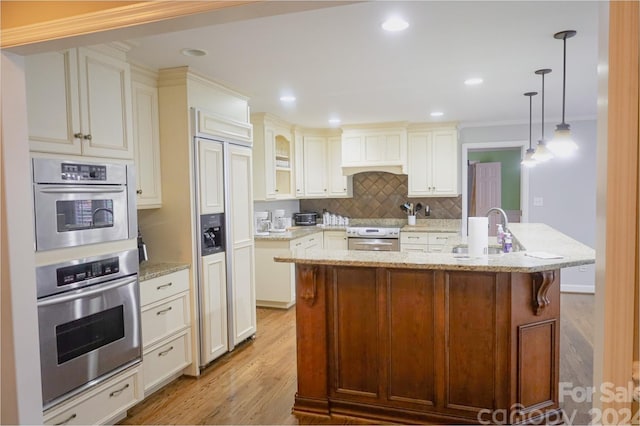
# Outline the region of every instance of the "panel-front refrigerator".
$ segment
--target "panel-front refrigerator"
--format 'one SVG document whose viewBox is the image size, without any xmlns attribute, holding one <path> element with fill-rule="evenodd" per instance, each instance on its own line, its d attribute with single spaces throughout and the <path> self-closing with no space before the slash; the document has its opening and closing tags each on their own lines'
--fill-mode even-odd
<svg viewBox="0 0 640 426">
<path fill-rule="evenodd" d="M 256 332 L 255 271 L 253 228 L 252 157 L 251 147 L 238 142 L 220 139 L 194 131 L 194 185 L 196 192 L 196 213 L 197 235 L 201 238 L 197 248 L 199 262 L 197 276 L 199 315 L 200 366 L 204 366 L 216 358 L 233 349 L 239 343 L 254 336 Z M 194 116 L 199 112 L 193 111 Z"/>
</svg>

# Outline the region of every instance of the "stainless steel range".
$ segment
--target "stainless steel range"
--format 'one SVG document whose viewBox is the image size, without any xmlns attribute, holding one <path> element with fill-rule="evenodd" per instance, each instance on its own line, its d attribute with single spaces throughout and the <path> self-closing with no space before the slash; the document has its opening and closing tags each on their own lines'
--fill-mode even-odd
<svg viewBox="0 0 640 426">
<path fill-rule="evenodd" d="M 374 251 L 399 251 L 400 248 L 399 243 L 400 228 L 396 227 L 364 226 L 351 226 L 346 228 L 346 232 L 348 239 L 348 250 Z"/>
</svg>

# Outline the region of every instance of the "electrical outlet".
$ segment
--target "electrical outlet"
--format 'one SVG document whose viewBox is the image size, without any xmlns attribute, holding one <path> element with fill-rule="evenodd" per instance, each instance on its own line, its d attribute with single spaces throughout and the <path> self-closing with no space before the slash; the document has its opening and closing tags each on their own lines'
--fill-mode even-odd
<svg viewBox="0 0 640 426">
<path fill-rule="evenodd" d="M 533 206 L 540 207 L 544 206 L 543 205 L 543 197 L 534 197 L 533 200 Z"/>
</svg>

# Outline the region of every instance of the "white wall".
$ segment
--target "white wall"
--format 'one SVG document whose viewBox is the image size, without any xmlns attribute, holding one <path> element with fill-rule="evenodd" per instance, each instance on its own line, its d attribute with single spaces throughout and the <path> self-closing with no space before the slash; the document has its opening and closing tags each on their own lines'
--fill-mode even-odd
<svg viewBox="0 0 640 426">
<path fill-rule="evenodd" d="M 39 345 L 36 298 L 33 215 L 32 194 L 27 136 L 26 107 L 26 97 L 24 75 L 24 62 L 22 57 L 2 52 L 1 68 L 2 154 L 2 182 L 0 215 L 2 219 L 2 238 L 1 329 L 0 355 L 2 359 L 1 374 L 0 423 L 5 424 L 42 424 L 42 406 Z"/>
<path fill-rule="evenodd" d="M 573 135 L 580 148 L 576 157 L 569 159 L 555 159 L 537 166 L 529 171 L 529 222 L 538 222 L 545 223 L 575 239 L 591 247 L 595 247 L 596 213 L 596 119 L 587 121 L 569 121 Z M 528 140 L 529 124 L 517 125 L 477 127 L 461 127 L 459 140 L 459 144 L 521 140 Z M 593 264 L 580 267 L 563 269 L 561 275 L 561 287 L 563 291 L 595 292 L 595 268 Z M 552 138 L 555 122 L 545 126 L 545 132 L 548 139 Z M 533 137 L 534 145 L 539 137 L 539 125 L 534 125 Z M 542 198 L 543 206 L 533 206 L 533 198 Z M 553 252 L 553 247 L 549 246 L 549 251 Z"/>
<path fill-rule="evenodd" d="M 293 213 L 300 212 L 300 204 L 299 200 L 280 200 L 276 201 L 266 201 L 268 202 L 256 201 L 254 203 L 254 212 L 263 211 L 272 211 L 276 209 L 284 209 L 287 217 L 292 217 Z"/>
</svg>

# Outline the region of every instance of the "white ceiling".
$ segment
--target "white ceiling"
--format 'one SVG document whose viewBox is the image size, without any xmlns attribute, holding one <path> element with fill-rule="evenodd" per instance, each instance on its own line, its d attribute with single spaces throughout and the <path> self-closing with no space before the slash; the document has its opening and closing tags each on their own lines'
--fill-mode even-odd
<svg viewBox="0 0 640 426">
<path fill-rule="evenodd" d="M 541 67 L 554 69 L 545 78 L 545 120 L 552 125 L 559 120 L 561 112 L 562 62 L 562 41 L 552 38 L 555 32 L 570 29 L 577 30 L 577 36 L 567 40 L 567 121 L 595 117 L 597 85 L 597 41 L 598 3 L 575 1 L 499 1 L 495 2 L 479 1 L 378 1 L 349 4 L 335 4 L 312 10 L 293 11 L 300 2 L 283 3 L 292 11 L 271 16 L 243 19 L 214 25 L 129 40 L 138 45 L 129 52 L 130 59 L 153 68 L 175 67 L 185 65 L 248 96 L 252 112 L 271 112 L 292 123 L 308 127 L 329 127 L 328 119 L 336 115 L 345 124 L 397 121 L 421 122 L 458 121 L 462 124 L 528 122 L 528 100 L 522 93 L 541 90 L 541 78 L 533 72 Z M 411 25 L 402 33 L 387 33 L 380 29 L 381 22 L 391 14 L 402 15 Z M 205 57 L 186 57 L 180 54 L 182 48 L 199 48 L 209 52 Z M 279 100 L 279 96 L 290 93 L 297 97 L 295 104 L 286 108 Z M 467 87 L 462 81 L 475 75 L 485 79 L 481 86 Z M 534 98 L 534 120 L 540 120 L 540 95 Z M 444 111 L 444 117 L 434 119 L 428 115 L 433 110 Z"/>
</svg>

